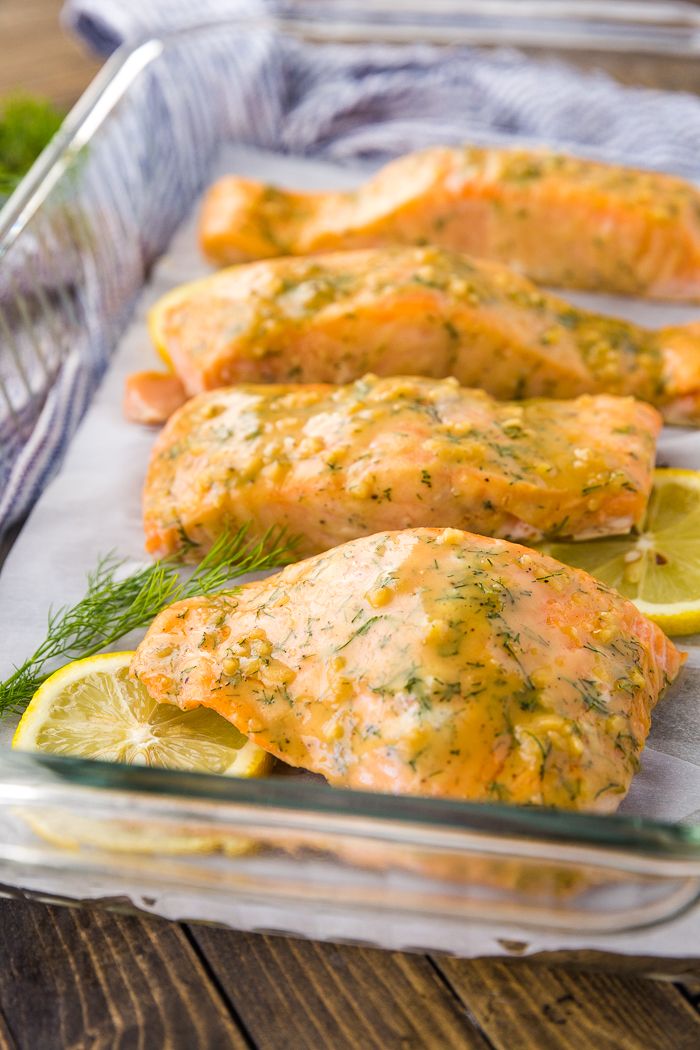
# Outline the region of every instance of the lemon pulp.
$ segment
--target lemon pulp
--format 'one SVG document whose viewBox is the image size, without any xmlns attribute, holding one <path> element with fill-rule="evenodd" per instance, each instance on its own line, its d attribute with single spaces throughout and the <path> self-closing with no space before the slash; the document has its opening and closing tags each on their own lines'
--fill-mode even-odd
<svg viewBox="0 0 700 1050">
<path fill-rule="evenodd" d="M 541 549 L 564 563 L 584 569 L 634 602 L 641 611 L 670 633 L 687 634 L 700 630 L 700 472 L 674 469 L 656 469 L 654 484 L 643 526 L 637 534 L 582 542 L 551 543 L 540 545 Z"/>
<path fill-rule="evenodd" d="M 271 764 L 271 756 L 250 741 L 225 719 L 211 710 L 200 708 L 184 711 L 172 705 L 159 703 L 152 699 L 141 684 L 128 675 L 132 653 L 116 653 L 91 657 L 68 665 L 55 673 L 40 687 L 23 715 L 14 737 L 13 746 L 21 749 L 138 765 L 239 776 L 260 776 Z"/>
</svg>

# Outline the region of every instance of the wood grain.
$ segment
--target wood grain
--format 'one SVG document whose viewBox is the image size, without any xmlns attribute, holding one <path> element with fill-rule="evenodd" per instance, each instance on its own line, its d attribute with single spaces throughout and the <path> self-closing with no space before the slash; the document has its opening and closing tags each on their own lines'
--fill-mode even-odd
<svg viewBox="0 0 700 1050">
<path fill-rule="evenodd" d="M 16 1043 L 12 1037 L 4 1015 L 0 1012 L 0 1050 L 19 1050 Z"/>
<path fill-rule="evenodd" d="M 190 933 L 205 955 L 218 983 L 260 1050 L 318 1050 L 325 1047 L 340 1050 L 405 1050 L 427 1048 L 438 1050 L 487 1050 L 491 1045 L 469 1015 L 469 1009 L 450 990 L 425 956 L 258 935 L 235 934 L 214 928 L 192 927 Z"/>
<path fill-rule="evenodd" d="M 77 43 L 59 28 L 58 17 L 62 5 L 61 0 L 0 0 L 0 97 L 9 93 L 20 91 L 43 95 L 51 99 L 62 109 L 68 109 L 77 99 L 99 68 L 100 63 L 87 55 Z"/>
<path fill-rule="evenodd" d="M 246 1050 L 250 1045 L 234 1021 L 182 930 L 177 925 L 103 912 L 95 908 L 77 909 L 3 900 L 0 905 L 0 1008 L 8 1033 L 18 1050 L 126 1050 L 169 1048 L 187 1050 L 216 1047 Z"/>
<path fill-rule="evenodd" d="M 433 960 L 455 993 L 464 1002 L 496 1050 L 511 1050 L 515 1047 L 536 1050 L 579 1050 L 590 1047 L 596 1050 L 696 1050 L 700 1045 L 700 1017 L 679 990 L 670 984 L 608 974 L 594 974 L 522 963 L 485 960 L 467 961 L 447 958 Z"/>
</svg>

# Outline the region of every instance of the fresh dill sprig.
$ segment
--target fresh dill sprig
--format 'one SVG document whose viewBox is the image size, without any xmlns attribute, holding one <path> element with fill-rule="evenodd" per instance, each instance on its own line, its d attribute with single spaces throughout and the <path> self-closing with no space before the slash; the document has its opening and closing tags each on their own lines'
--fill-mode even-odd
<svg viewBox="0 0 700 1050">
<path fill-rule="evenodd" d="M 62 123 L 63 115 L 47 100 L 27 95 L 17 94 L 0 101 L 0 201 L 11 193 L 39 154 L 52 138 Z"/>
<path fill-rule="evenodd" d="M 86 594 L 74 605 L 49 612 L 46 636 L 32 655 L 19 666 L 0 687 L 0 716 L 21 710 L 52 671 L 46 668 L 60 659 L 65 663 L 94 655 L 135 629 L 144 627 L 165 607 L 181 599 L 218 592 L 226 588 L 232 577 L 279 567 L 291 561 L 295 542 L 281 529 L 270 529 L 257 541 L 248 539 L 248 525 L 235 532 L 222 535 L 187 580 L 180 577 L 179 562 L 175 559 L 163 559 L 133 573 L 122 575 L 125 561 L 112 554 L 100 559 L 96 568 L 88 576 Z"/>
</svg>

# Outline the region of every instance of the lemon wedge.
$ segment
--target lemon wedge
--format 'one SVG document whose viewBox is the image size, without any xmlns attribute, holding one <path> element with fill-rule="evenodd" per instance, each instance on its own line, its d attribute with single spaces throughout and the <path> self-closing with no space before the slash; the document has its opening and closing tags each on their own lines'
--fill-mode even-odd
<svg viewBox="0 0 700 1050">
<path fill-rule="evenodd" d="M 13 748 L 61 755 L 239 777 L 259 777 L 270 771 L 274 759 L 215 712 L 202 708 L 185 711 L 171 705 L 158 703 L 128 674 L 133 652 L 102 654 L 76 661 L 55 672 L 37 691 L 21 719 L 13 739 Z M 40 812 L 24 810 L 20 813 L 35 833 L 62 848 L 76 849 L 86 847 L 115 851 L 177 854 L 222 851 L 235 855 L 256 848 L 250 839 L 195 823 L 156 821 L 151 816 L 101 819 L 51 807 Z"/>
<path fill-rule="evenodd" d="M 683 635 L 700 631 L 700 472 L 680 469 L 656 469 L 654 477 L 654 485 L 643 526 L 636 534 L 589 541 L 541 544 L 538 548 L 565 563 L 583 569 L 634 602 L 638 609 L 670 634 Z"/>
</svg>

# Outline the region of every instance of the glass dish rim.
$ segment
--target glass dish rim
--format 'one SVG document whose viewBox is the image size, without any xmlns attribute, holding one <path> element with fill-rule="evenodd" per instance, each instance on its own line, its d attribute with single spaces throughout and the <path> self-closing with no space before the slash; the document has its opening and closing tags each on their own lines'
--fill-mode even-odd
<svg viewBox="0 0 700 1050">
<path fill-rule="evenodd" d="M 62 793 L 69 799 L 81 791 L 96 791 L 111 799 L 123 792 L 126 797 L 139 798 L 146 806 L 149 798 L 169 811 L 192 804 L 201 814 L 203 805 L 225 806 L 235 819 L 246 809 L 261 813 L 283 813 L 312 820 L 369 821 L 378 834 L 392 826 L 405 844 L 428 845 L 426 838 L 439 838 L 442 833 L 455 836 L 455 844 L 468 843 L 528 841 L 546 846 L 552 860 L 558 847 L 571 850 L 588 863 L 609 864 L 627 857 L 637 869 L 639 861 L 658 865 L 659 875 L 666 864 L 670 872 L 700 875 L 700 826 L 658 821 L 616 814 L 603 815 L 536 806 L 524 806 L 389 794 L 332 787 L 292 775 L 244 778 L 143 767 L 63 756 L 11 751 L 4 756 L 0 779 L 0 807 L 14 807 L 17 802 L 60 805 Z"/>
<path fill-rule="evenodd" d="M 12 752 L 5 756 L 0 784 L 6 790 L 30 773 L 38 789 L 56 787 L 56 779 L 67 785 L 101 791 L 124 791 L 127 795 L 160 796 L 183 802 L 197 798 L 201 802 L 247 805 L 266 811 L 274 807 L 300 813 L 347 818 L 362 816 L 386 828 L 391 822 L 413 829 L 443 828 L 475 836 L 486 835 L 506 842 L 517 839 L 589 850 L 591 862 L 595 853 L 642 857 L 661 865 L 667 860 L 697 873 L 700 860 L 700 824 L 674 823 L 617 814 L 602 815 L 564 810 L 354 791 L 299 781 L 291 787 L 291 777 L 246 780 L 157 769 L 146 769 L 83 759 Z M 65 118 L 62 127 L 0 210 L 0 262 L 21 234 L 79 152 L 89 142 L 138 77 L 170 47 L 219 28 L 271 29 L 292 35 L 292 29 L 308 31 L 309 21 L 253 15 L 203 21 L 193 26 L 148 36 L 116 50 Z M 376 30 L 372 22 L 351 20 L 358 29 Z"/>
</svg>

